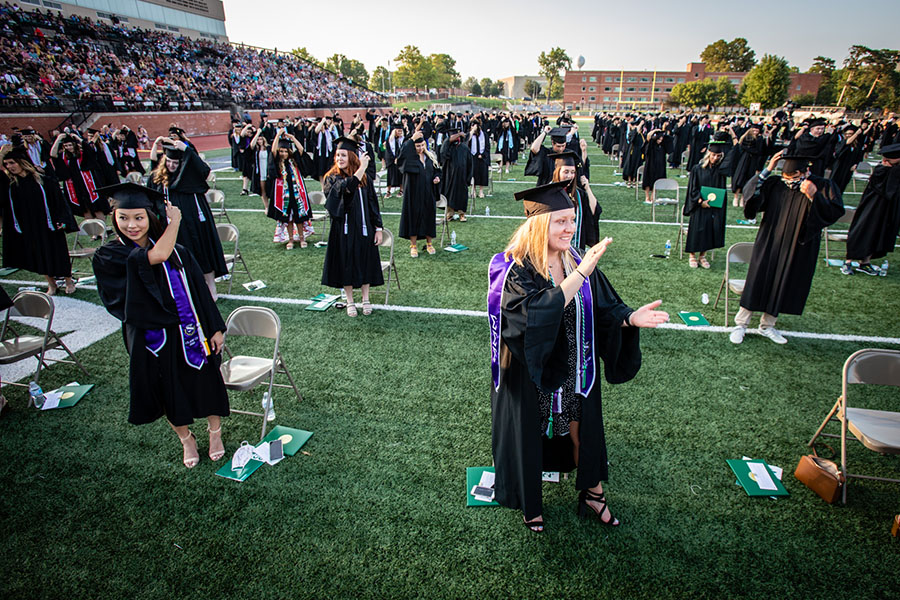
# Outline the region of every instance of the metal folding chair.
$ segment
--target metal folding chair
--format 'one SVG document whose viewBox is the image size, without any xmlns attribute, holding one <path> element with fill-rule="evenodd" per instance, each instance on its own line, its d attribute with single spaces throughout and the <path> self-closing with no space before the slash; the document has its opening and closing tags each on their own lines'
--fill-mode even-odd
<svg viewBox="0 0 900 600">
<path fill-rule="evenodd" d="M 857 191 L 856 181 L 863 181 L 867 184 L 870 176 L 873 170 L 872 165 L 866 161 L 861 161 L 856 167 L 851 177 L 854 193 L 858 192 Z"/>
<path fill-rule="evenodd" d="M 651 209 L 652 221 L 655 222 L 655 214 L 657 205 L 674 207 L 673 219 L 677 222 L 680 205 L 680 196 L 679 192 L 680 186 L 676 180 L 669 178 L 655 180 L 653 187 L 653 192 Z M 668 197 L 659 198 L 658 191 L 674 191 L 675 195 L 674 198 Z"/>
<path fill-rule="evenodd" d="M 382 270 L 385 275 L 386 292 L 385 299 L 385 305 L 388 305 L 389 294 L 392 280 L 391 273 L 393 270 L 393 279 L 396 283 L 398 291 L 400 288 L 400 284 L 394 257 L 394 236 L 387 228 L 382 228 L 382 240 L 380 246 L 389 248 L 389 257 L 387 261 L 383 260 L 380 261 Z"/>
<path fill-rule="evenodd" d="M 230 276 L 228 280 L 228 289 L 227 294 L 231 292 L 235 274 L 245 274 L 248 278 L 248 282 L 253 280 L 239 247 L 239 231 L 237 227 L 230 223 L 220 223 L 215 226 L 220 240 L 224 250 L 227 244 L 234 244 L 230 252 L 225 252 L 224 257 Z M 236 269 L 238 262 L 242 265 L 243 270 L 239 271 Z"/>
<path fill-rule="evenodd" d="M 74 233 L 72 249 L 69 252 L 70 262 L 73 276 L 82 274 L 86 275 L 90 275 L 94 272 L 91 270 L 82 272 L 74 269 L 75 261 L 79 259 L 84 259 L 91 260 L 96 250 L 106 242 L 107 236 L 107 229 L 105 221 L 98 219 L 86 219 L 81 222 L 78 231 Z"/>
<path fill-rule="evenodd" d="M 446 218 L 446 211 L 448 203 L 446 196 L 441 194 L 439 199 L 436 203 L 436 224 L 441 227 L 440 247 L 444 247 L 445 235 L 449 235 L 449 224 Z"/>
<path fill-rule="evenodd" d="M 326 201 L 326 195 L 321 191 L 313 191 L 309 193 L 310 210 L 313 211 L 314 207 L 321 206 L 324 212 L 318 214 L 313 213 L 309 222 L 313 225 L 318 222 L 322 223 L 321 241 L 327 242 L 328 236 L 327 232 L 330 221 L 330 216 L 324 208 Z"/>
<path fill-rule="evenodd" d="M 823 232 L 826 262 L 829 258 L 829 242 L 846 244 L 848 240 L 848 229 L 834 230 L 830 230 L 826 228 Z M 855 216 L 856 208 L 849 208 L 845 207 L 845 213 L 835 222 L 838 223 L 850 224 Z"/>
<path fill-rule="evenodd" d="M 223 218 L 230 223 L 230 219 L 225 208 L 225 193 L 223 190 L 213 189 L 208 189 L 205 194 L 206 200 L 210 207 L 210 209 L 214 219 L 219 219 Z"/>
<path fill-rule="evenodd" d="M 731 264 L 749 264 L 751 259 L 754 244 L 751 242 L 739 242 L 731 246 L 726 253 L 725 269 L 725 273 L 716 298 L 713 309 L 716 309 L 721 296 L 724 290 L 725 326 L 728 326 L 729 306 L 730 293 L 733 293 L 737 295 L 731 299 L 739 300 L 746 283 L 746 279 L 740 279 L 732 277 Z"/>
</svg>

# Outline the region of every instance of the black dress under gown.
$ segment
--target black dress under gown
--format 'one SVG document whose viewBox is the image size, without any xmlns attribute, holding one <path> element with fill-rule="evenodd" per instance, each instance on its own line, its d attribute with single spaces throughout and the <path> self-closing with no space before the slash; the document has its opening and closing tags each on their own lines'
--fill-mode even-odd
<svg viewBox="0 0 900 600">
<path fill-rule="evenodd" d="M 378 246 L 373 242 L 376 229 L 383 226 L 377 198 L 371 184 L 363 186 L 354 174 L 347 177 L 332 174 L 325 178 L 323 190 L 326 195 L 326 208 L 331 218 L 331 225 L 323 268 L 322 284 L 330 287 L 339 288 L 350 286 L 357 288 L 365 284 L 378 286 L 384 283 Z"/>
<path fill-rule="evenodd" d="M 523 266 L 513 265 L 503 283 L 499 322 L 500 336 L 498 354 L 499 373 L 496 386 L 491 389 L 492 417 L 492 451 L 494 460 L 496 501 L 504 506 L 523 511 L 526 520 L 531 520 L 542 514 L 542 471 L 570 472 L 575 468 L 571 435 L 548 436 L 542 425 L 541 396 L 573 382 L 571 353 L 576 352 L 567 335 L 564 316 L 566 305 L 563 291 L 542 277 L 527 260 Z M 638 328 L 621 327 L 632 311 L 619 297 L 607 279 L 598 269 L 589 278 L 593 299 L 593 357 L 603 360 L 608 383 L 622 383 L 634 378 L 641 365 Z M 580 490 L 589 489 L 608 478 L 607 454 L 602 413 L 598 363 L 596 379 L 581 401 L 579 428 L 580 446 L 575 487 Z M 570 304 L 582 301 L 580 291 Z"/>
<path fill-rule="evenodd" d="M 433 238 L 436 234 L 436 219 L 435 200 L 436 184 L 432 182 L 440 173 L 429 156 L 425 155 L 424 164 L 416 152 L 414 142 L 410 139 L 402 147 L 397 160 L 398 167 L 403 175 L 402 187 L 403 191 L 402 207 L 398 235 L 402 238 Z"/>
<path fill-rule="evenodd" d="M 6 175 L 0 175 L 0 213 L 3 225 L 3 265 L 8 268 L 19 268 L 39 274 L 54 277 L 71 277 L 71 266 L 65 232 L 77 231 L 77 226 L 55 179 L 45 175 L 40 182 L 31 176 L 19 178 L 17 183 L 12 183 Z"/>
<path fill-rule="evenodd" d="M 123 322 L 123 332 L 130 359 L 129 377 L 131 397 L 128 421 L 133 424 L 150 423 L 164 416 L 175 426 L 190 425 L 195 418 L 204 418 L 212 415 L 229 416 L 229 407 L 227 393 L 219 370 L 220 357 L 212 352 L 200 369 L 187 365 L 181 342 L 181 322 L 163 264 L 151 265 L 148 256 L 148 249 L 125 245 L 117 238 L 96 250 L 93 260 L 99 295 L 108 312 Z M 186 248 L 177 244 L 173 253 L 181 261 L 193 305 L 204 336 L 208 340 L 217 332 L 225 332 L 225 324 L 208 290 L 201 269 Z M 165 343 L 155 354 L 147 348 L 146 331 L 159 329 L 165 330 Z"/>
<path fill-rule="evenodd" d="M 652 189 L 655 182 L 660 179 L 665 179 L 667 174 L 666 167 L 666 156 L 672 152 L 673 143 L 672 136 L 664 135 L 661 142 L 654 140 L 648 141 L 644 146 L 644 169 L 642 181 L 642 189 Z"/>
</svg>

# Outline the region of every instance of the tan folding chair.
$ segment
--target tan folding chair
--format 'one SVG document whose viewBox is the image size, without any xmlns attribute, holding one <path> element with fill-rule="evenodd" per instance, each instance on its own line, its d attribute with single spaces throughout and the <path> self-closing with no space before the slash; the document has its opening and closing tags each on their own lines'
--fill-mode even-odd
<svg viewBox="0 0 900 600">
<path fill-rule="evenodd" d="M 223 218 L 230 223 L 230 219 L 225 208 L 225 193 L 223 190 L 213 189 L 208 189 L 205 194 L 207 203 L 208 203 L 214 219 L 219 219 Z"/>
<path fill-rule="evenodd" d="M 389 248 L 389 257 L 387 261 L 383 260 L 380 261 L 382 271 L 385 275 L 386 292 L 385 299 L 385 305 L 388 304 L 389 295 L 392 278 L 391 273 L 393 270 L 393 279 L 396 283 L 397 289 L 400 290 L 400 284 L 394 257 L 394 236 L 387 228 L 382 228 L 382 240 L 380 246 Z"/>
<path fill-rule="evenodd" d="M 91 260 L 96 250 L 106 242 L 107 234 L 107 229 L 105 221 L 98 219 L 86 219 L 81 222 L 78 231 L 74 233 L 72 249 L 69 251 L 70 263 L 73 275 L 91 275 L 93 270 L 85 271 L 77 271 L 74 269 L 75 261 L 79 259 L 84 259 Z"/>
<path fill-rule="evenodd" d="M 684 150 L 682 154 L 680 166 L 680 177 L 685 179 L 686 175 L 685 172 L 690 153 L 689 150 Z"/>
<path fill-rule="evenodd" d="M 727 251 L 725 265 L 725 272 L 713 309 L 716 309 L 721 296 L 724 290 L 724 296 L 725 318 L 724 324 L 728 327 L 729 307 L 729 301 L 731 293 L 737 294 L 733 299 L 739 300 L 746 283 L 746 279 L 742 279 L 734 278 L 731 266 L 734 264 L 749 264 L 751 259 L 754 244 L 751 242 L 740 242 L 732 245 Z"/>
<path fill-rule="evenodd" d="M 49 368 L 48 362 L 59 362 L 77 365 L 85 374 L 90 375 L 51 327 L 54 314 L 54 305 L 50 296 L 43 292 L 35 291 L 21 291 L 13 299 L 14 305 L 8 309 L 0 334 L 0 365 L 12 364 L 31 357 L 37 358 L 38 364 L 33 380 L 38 383 L 43 368 Z M 15 316 L 45 320 L 43 335 L 17 335 L 9 324 L 10 318 Z M 62 348 L 72 360 L 53 359 L 46 356 L 46 351 Z M 27 384 L 4 381 L 5 384 L 27 387 Z M 7 330 L 13 331 L 14 337 L 6 339 Z"/>
<path fill-rule="evenodd" d="M 207 177 L 206 181 L 209 186 L 213 189 L 217 189 L 217 177 L 216 172 L 211 171 Z"/>
<path fill-rule="evenodd" d="M 842 502 L 846 504 L 848 478 L 857 478 L 900 483 L 900 479 L 889 478 L 849 473 L 847 463 L 847 440 L 858 441 L 868 449 L 881 454 L 900 454 L 900 412 L 852 407 L 848 404 L 849 384 L 878 385 L 900 387 L 900 351 L 883 349 L 862 349 L 850 355 L 843 366 L 841 395 L 807 445 L 813 447 L 818 437 L 841 438 L 841 471 L 846 479 L 842 491 Z M 840 434 L 822 433 L 831 420 L 840 421 Z M 848 437 L 848 430 L 853 435 Z"/>
<path fill-rule="evenodd" d="M 679 224 L 677 240 L 676 244 L 679 252 L 679 260 L 683 259 L 685 250 L 684 250 L 688 228 L 685 224 L 685 217 L 682 210 L 678 210 L 678 220 Z"/>
<path fill-rule="evenodd" d="M 502 171 L 502 154 L 498 153 L 490 153 L 490 160 L 491 164 L 489 168 L 489 173 L 490 177 L 489 179 L 490 195 L 493 196 L 494 192 L 494 178 L 495 173 L 499 175 Z"/>
<path fill-rule="evenodd" d="M 823 231 L 826 264 L 829 259 L 829 242 L 846 244 L 848 240 L 848 229 L 834 230 L 830 230 L 826 228 Z M 845 207 L 845 213 L 835 222 L 838 223 L 850 224 L 855 216 L 856 208 L 849 208 Z"/>
<path fill-rule="evenodd" d="M 856 185 L 857 181 L 863 181 L 867 183 L 873 170 L 872 165 L 867 161 L 861 161 L 856 167 L 851 177 L 851 180 L 853 184 L 853 190 L 855 194 L 858 190 Z"/>
<path fill-rule="evenodd" d="M 670 206 L 674 207 L 673 219 L 678 222 L 679 205 L 680 201 L 679 186 L 678 181 L 668 178 L 656 180 L 653 185 L 653 192 L 651 209 L 652 221 L 655 222 L 655 214 L 657 206 Z M 674 198 L 670 197 L 659 197 L 659 191 L 674 191 L 675 195 Z"/>
<path fill-rule="evenodd" d="M 446 210 L 448 205 L 448 201 L 445 195 L 441 194 L 439 199 L 436 203 L 436 225 L 440 225 L 441 229 L 441 237 L 440 246 L 444 248 L 445 235 L 449 235 L 449 224 L 446 218 Z"/>
<path fill-rule="evenodd" d="M 130 171 L 132 172 L 127 173 L 125 177 L 126 181 L 131 182 L 137 184 L 143 184 L 144 176 L 140 172 L 134 171 Z"/>
<path fill-rule="evenodd" d="M 620 144 L 614 144 L 611 149 L 610 160 L 611 164 L 615 164 L 619 160 L 619 156 Z"/>
<path fill-rule="evenodd" d="M 642 185 L 642 181 L 644 170 L 644 165 L 640 165 L 637 170 L 635 182 L 635 200 L 639 200 L 639 193 L 643 190 Z"/>
<path fill-rule="evenodd" d="M 231 293 L 234 278 L 236 274 L 245 274 L 248 278 L 248 282 L 253 280 L 239 247 L 239 231 L 237 227 L 230 223 L 220 223 L 215 226 L 224 251 L 226 248 L 226 244 L 233 244 L 230 252 L 225 252 L 224 257 L 230 276 L 228 280 L 228 289 L 227 293 Z M 239 261 L 242 266 L 242 270 L 238 271 L 236 267 Z"/>
<path fill-rule="evenodd" d="M 267 384 L 268 402 L 264 412 L 259 412 L 230 409 L 234 413 L 262 417 L 261 439 L 265 437 L 267 425 L 266 415 L 274 406 L 274 387 L 292 388 L 298 400 L 302 403 L 302 398 L 287 368 L 280 351 L 281 322 L 277 314 L 268 307 L 244 306 L 233 310 L 226 320 L 227 340 L 224 351 L 227 357 L 220 368 L 226 389 L 233 391 L 251 391 L 261 384 Z M 230 346 L 231 339 L 241 336 L 254 337 L 274 340 L 274 348 L 271 358 L 240 355 L 233 355 Z M 276 374 L 286 375 L 290 385 L 275 383 Z"/>
<path fill-rule="evenodd" d="M 322 191 L 313 191 L 309 193 L 310 212 L 312 212 L 315 206 L 321 206 L 324 212 L 318 214 L 312 213 L 310 221 L 313 225 L 318 222 L 322 223 L 321 240 L 326 243 L 328 237 L 327 232 L 330 221 L 329 215 L 325 209 L 326 197 Z"/>
</svg>

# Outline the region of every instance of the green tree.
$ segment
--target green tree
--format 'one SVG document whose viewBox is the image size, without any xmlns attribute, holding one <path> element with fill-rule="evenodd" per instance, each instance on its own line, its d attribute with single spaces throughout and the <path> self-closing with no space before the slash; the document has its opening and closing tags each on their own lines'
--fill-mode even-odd
<svg viewBox="0 0 900 600">
<path fill-rule="evenodd" d="M 495 96 L 499 93 L 494 82 L 489 78 L 482 78 L 480 82 L 480 86 L 482 90 L 483 96 Z"/>
<path fill-rule="evenodd" d="M 360 61 L 348 58 L 342 54 L 334 54 L 326 59 L 325 68 L 334 72 L 343 74 L 347 78 L 355 82 L 365 84 L 369 79 L 367 71 L 364 66 Z"/>
<path fill-rule="evenodd" d="M 900 51 L 885 49 L 878 50 L 855 44 L 850 49 L 848 58 L 844 60 L 844 68 L 840 74 L 840 89 L 836 90 L 838 95 L 843 91 L 842 104 L 852 110 L 885 108 L 894 109 L 900 107 L 900 74 L 896 69 L 900 61 Z"/>
<path fill-rule="evenodd" d="M 298 57 L 316 65 L 323 68 L 325 67 L 324 63 L 320 61 L 310 54 L 305 46 L 300 48 L 294 48 L 290 53 Z"/>
<path fill-rule="evenodd" d="M 711 105 L 718 105 L 717 100 L 717 94 L 718 92 L 717 83 L 709 79 L 689 82 L 681 84 L 676 84 L 673 88 L 670 97 L 673 101 L 679 104 L 693 108 Z"/>
<path fill-rule="evenodd" d="M 481 92 L 481 89 L 477 79 L 473 76 L 469 76 L 462 84 L 463 89 L 470 93 L 474 93 L 474 87 L 478 84 L 479 92 L 479 96 Z"/>
<path fill-rule="evenodd" d="M 475 81 L 472 85 L 470 92 L 475 96 L 483 96 L 484 92 L 479 82 Z"/>
<path fill-rule="evenodd" d="M 547 79 L 547 101 L 549 101 L 555 86 L 559 89 L 558 82 L 562 82 L 562 77 L 560 71 L 563 69 L 571 69 L 572 60 L 562 48 L 554 47 L 548 52 L 541 52 L 537 60 L 539 67 L 539 74 L 543 76 Z"/>
<path fill-rule="evenodd" d="M 817 95 L 812 93 L 803 93 L 805 94 L 800 94 L 791 98 L 792 102 L 800 106 L 810 106 L 816 104 Z"/>
<path fill-rule="evenodd" d="M 375 68 L 369 80 L 369 88 L 374 90 L 391 91 L 392 73 L 385 66 L 379 66 Z"/>
<path fill-rule="evenodd" d="M 541 85 L 537 81 L 531 80 L 526 80 L 524 87 L 524 91 L 526 95 L 532 98 L 536 98 L 541 92 Z"/>
<path fill-rule="evenodd" d="M 707 46 L 700 54 L 700 58 L 706 65 L 706 70 L 714 72 L 745 72 L 751 70 L 756 63 L 755 54 L 745 38 L 736 38 L 730 42 L 721 39 Z"/>
<path fill-rule="evenodd" d="M 835 60 L 824 56 L 818 56 L 814 58 L 813 63 L 808 72 L 811 73 L 819 73 L 828 76 L 835 70 Z"/>
<path fill-rule="evenodd" d="M 428 60 L 430 61 L 435 74 L 435 87 L 444 88 L 459 88 L 461 84 L 460 74 L 455 70 L 456 61 L 448 54 L 442 53 L 440 54 L 433 54 L 429 55 Z"/>
<path fill-rule="evenodd" d="M 790 69 L 786 60 L 782 57 L 766 54 L 759 63 L 748 74 L 744 79 L 741 87 L 740 96 L 741 105 L 748 106 L 752 103 L 759 102 L 764 109 L 773 108 L 781 105 L 788 99 L 790 83 Z"/>
<path fill-rule="evenodd" d="M 715 83 L 711 94 L 710 103 L 715 106 L 722 107 L 733 106 L 737 103 L 738 95 L 737 91 L 734 86 L 728 78 L 723 76 L 718 79 Z"/>
<path fill-rule="evenodd" d="M 434 87 L 437 82 L 437 76 L 433 63 L 422 55 L 418 47 L 407 44 L 395 59 L 398 65 L 394 75 L 395 85 L 399 87 L 411 87 L 417 91 Z"/>
</svg>

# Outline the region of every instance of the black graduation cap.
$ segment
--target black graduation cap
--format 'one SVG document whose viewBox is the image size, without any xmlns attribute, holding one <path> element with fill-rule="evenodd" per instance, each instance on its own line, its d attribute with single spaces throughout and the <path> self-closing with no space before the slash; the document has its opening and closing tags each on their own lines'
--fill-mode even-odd
<svg viewBox="0 0 900 600">
<path fill-rule="evenodd" d="M 845 133 L 851 134 L 857 131 L 859 127 L 851 122 L 844 127 L 842 131 Z"/>
<path fill-rule="evenodd" d="M 571 181 L 564 180 L 558 182 L 554 182 L 518 192 L 514 194 L 516 200 L 523 200 L 525 212 L 527 217 L 560 210 L 573 209 L 574 205 L 565 188 Z"/>
<path fill-rule="evenodd" d="M 281 149 L 293 150 L 293 143 L 289 140 L 284 138 L 280 138 L 282 139 L 279 139 L 279 144 L 278 148 Z"/>
<path fill-rule="evenodd" d="M 725 131 L 715 132 L 713 140 L 709 142 L 707 147 L 708 151 L 715 153 L 721 153 L 725 151 L 730 144 L 730 137 Z"/>
<path fill-rule="evenodd" d="M 25 160 L 31 163 L 31 160 L 24 145 L 14 144 L 13 148 L 4 156 L 4 160 L 8 159 L 19 160 Z"/>
<path fill-rule="evenodd" d="M 755 123 L 750 123 L 749 128 L 754 129 L 760 129 L 760 131 L 763 127 L 763 125 L 760 121 Z"/>
<path fill-rule="evenodd" d="M 31 135 L 36 133 L 36 131 L 31 127 L 27 127 L 22 129 L 18 132 L 24 135 Z"/>
<path fill-rule="evenodd" d="M 805 171 L 813 160 L 815 160 L 815 157 L 796 153 L 794 154 L 784 156 L 784 162 L 782 168 L 782 173 L 793 173 L 799 171 Z"/>
<path fill-rule="evenodd" d="M 154 207 L 154 203 L 162 203 L 164 199 L 164 195 L 162 193 L 142 185 L 131 182 L 125 182 L 100 188 L 96 190 L 99 195 L 105 198 L 111 198 L 114 202 L 114 207 L 118 209 L 145 209 L 152 210 Z"/>
<path fill-rule="evenodd" d="M 549 133 L 552 143 L 566 143 L 566 138 L 570 128 L 560 127 L 554 127 Z"/>
<path fill-rule="evenodd" d="M 176 147 L 170 146 L 164 146 L 165 156 L 170 159 L 175 160 L 180 160 L 183 158 L 184 152 Z"/>
<path fill-rule="evenodd" d="M 403 124 L 399 122 L 395 122 L 391 124 L 391 130 L 398 129 L 404 129 Z"/>
<path fill-rule="evenodd" d="M 808 127 L 811 128 L 818 126 L 825 126 L 827 123 L 826 119 L 819 117 L 815 117 L 808 120 Z"/>
<path fill-rule="evenodd" d="M 886 158 L 893 159 L 900 158 L 900 143 L 894 143 L 881 148 L 881 152 L 882 156 Z"/>
<path fill-rule="evenodd" d="M 346 150 L 350 152 L 356 153 L 359 149 L 359 142 L 343 135 L 335 140 L 336 150 Z"/>
<path fill-rule="evenodd" d="M 60 144 L 72 143 L 77 145 L 78 144 L 78 140 L 74 136 L 70 135 L 67 134 L 62 137 L 60 141 Z"/>
<path fill-rule="evenodd" d="M 564 166 L 576 166 L 577 155 L 571 151 L 559 152 L 561 153 L 549 154 L 548 157 L 552 160 L 562 160 Z"/>
<path fill-rule="evenodd" d="M 444 133 L 448 136 L 458 133 L 460 133 L 462 130 L 458 127 L 452 125 L 448 125 L 445 130 Z"/>
<path fill-rule="evenodd" d="M 186 131 L 185 130 L 177 126 L 172 126 L 168 127 L 168 132 L 171 134 L 178 134 L 183 133 Z"/>
</svg>

